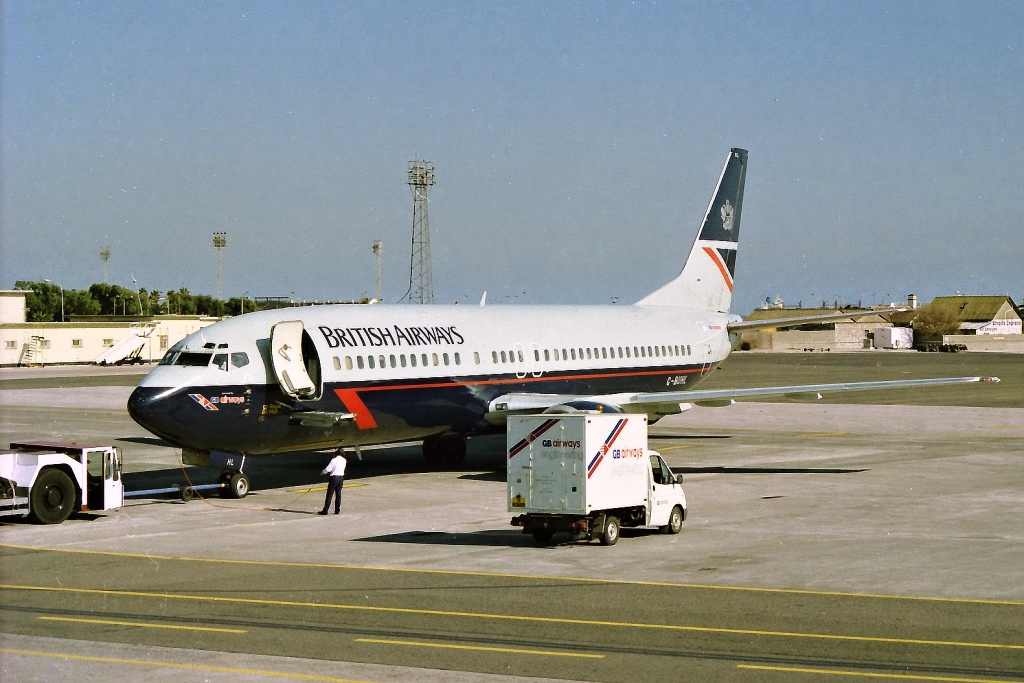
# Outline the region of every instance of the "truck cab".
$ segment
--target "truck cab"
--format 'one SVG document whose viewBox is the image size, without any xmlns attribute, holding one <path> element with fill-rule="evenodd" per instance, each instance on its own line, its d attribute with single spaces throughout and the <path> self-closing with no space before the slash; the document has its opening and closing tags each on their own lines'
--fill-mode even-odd
<svg viewBox="0 0 1024 683">
<path fill-rule="evenodd" d="M 685 495 L 682 488 L 683 476 L 672 472 L 660 454 L 654 451 L 649 451 L 649 460 L 651 468 L 651 483 L 648 510 L 649 514 L 646 524 L 650 526 L 658 526 L 670 533 L 680 533 L 682 524 L 685 519 L 686 508 Z"/>
<path fill-rule="evenodd" d="M 76 511 L 99 511 L 120 508 L 124 503 L 121 452 L 115 447 L 46 442 L 22 442 L 10 444 L 10 451 L 0 454 L 0 516 L 26 516 L 38 524 L 59 524 Z"/>
</svg>

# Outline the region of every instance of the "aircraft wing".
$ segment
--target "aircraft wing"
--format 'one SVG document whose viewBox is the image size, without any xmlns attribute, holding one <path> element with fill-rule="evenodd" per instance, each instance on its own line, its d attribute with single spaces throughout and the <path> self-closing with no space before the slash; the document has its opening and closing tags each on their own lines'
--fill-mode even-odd
<svg viewBox="0 0 1024 683">
<path fill-rule="evenodd" d="M 542 411 L 558 406 L 608 408 L 628 413 L 647 413 L 657 417 L 680 412 L 685 409 L 679 404 L 689 404 L 712 407 L 727 405 L 739 398 L 767 396 L 784 396 L 793 399 L 818 399 L 824 393 L 894 388 L 949 385 L 979 382 L 999 382 L 998 377 L 948 377 L 944 378 L 794 385 L 766 387 L 616 394 L 608 395 L 582 395 L 513 393 L 500 396 L 491 402 L 488 420 L 498 423 L 509 414 Z"/>
</svg>

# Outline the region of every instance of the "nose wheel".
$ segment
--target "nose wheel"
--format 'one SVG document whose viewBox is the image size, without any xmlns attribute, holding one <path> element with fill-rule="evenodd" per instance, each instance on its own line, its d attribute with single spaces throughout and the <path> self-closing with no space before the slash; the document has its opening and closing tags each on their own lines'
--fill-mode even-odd
<svg viewBox="0 0 1024 683">
<path fill-rule="evenodd" d="M 250 491 L 250 482 L 248 476 L 240 471 L 224 471 L 219 478 L 219 482 L 223 487 L 223 496 L 234 499 L 240 499 L 245 497 Z"/>
</svg>

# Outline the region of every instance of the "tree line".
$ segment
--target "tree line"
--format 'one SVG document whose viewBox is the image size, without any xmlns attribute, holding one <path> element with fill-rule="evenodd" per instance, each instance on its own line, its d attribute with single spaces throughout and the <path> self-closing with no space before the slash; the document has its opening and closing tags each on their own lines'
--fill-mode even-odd
<svg viewBox="0 0 1024 683">
<path fill-rule="evenodd" d="M 172 314 L 220 317 L 292 305 L 289 301 L 256 301 L 247 297 L 233 297 L 225 301 L 206 294 L 193 295 L 186 287 L 164 292 L 142 288 L 135 290 L 120 286 L 103 283 L 92 284 L 87 290 L 62 289 L 59 285 L 49 282 L 16 281 L 15 289 L 26 291 L 27 321 L 32 322 L 52 322 L 67 321 L 73 316 L 131 316 Z M 913 325 L 916 335 L 931 337 L 957 333 L 960 323 L 955 313 L 929 305 L 918 309 Z"/>
<path fill-rule="evenodd" d="M 225 301 L 206 294 L 194 295 L 186 288 L 164 292 L 142 288 L 135 290 L 117 285 L 103 283 L 93 284 L 87 290 L 67 289 L 49 282 L 16 281 L 15 289 L 26 291 L 27 321 L 32 322 L 57 322 L 70 320 L 72 316 L 130 316 L 172 314 L 223 317 L 261 309 L 281 306 L 282 302 L 256 302 L 250 298 L 234 297 Z"/>
</svg>

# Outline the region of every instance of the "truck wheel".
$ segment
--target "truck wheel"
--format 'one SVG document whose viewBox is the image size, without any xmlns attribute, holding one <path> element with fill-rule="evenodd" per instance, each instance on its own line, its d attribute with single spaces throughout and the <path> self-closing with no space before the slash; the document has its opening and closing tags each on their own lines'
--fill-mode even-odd
<svg viewBox="0 0 1024 683">
<path fill-rule="evenodd" d="M 683 512 L 679 506 L 675 506 L 671 511 L 669 520 L 667 525 L 661 528 L 662 532 L 668 534 L 677 534 L 681 532 L 683 521 Z"/>
<path fill-rule="evenodd" d="M 30 515 L 33 520 L 42 524 L 59 524 L 69 517 L 75 505 L 76 499 L 76 490 L 71 478 L 62 470 L 51 468 L 47 468 L 40 473 L 30 493 Z"/>
<path fill-rule="evenodd" d="M 615 544 L 619 538 L 620 526 L 617 518 L 609 515 L 605 518 L 600 541 L 602 545 L 610 546 Z"/>
<path fill-rule="evenodd" d="M 236 499 L 242 499 L 247 495 L 250 489 L 250 483 L 248 478 L 243 472 L 236 472 L 230 478 L 227 484 L 226 492 L 229 497 Z"/>
</svg>

